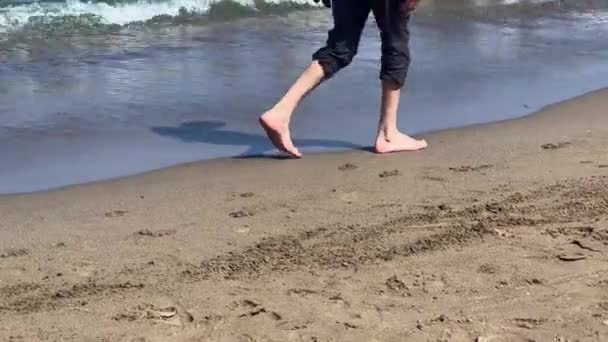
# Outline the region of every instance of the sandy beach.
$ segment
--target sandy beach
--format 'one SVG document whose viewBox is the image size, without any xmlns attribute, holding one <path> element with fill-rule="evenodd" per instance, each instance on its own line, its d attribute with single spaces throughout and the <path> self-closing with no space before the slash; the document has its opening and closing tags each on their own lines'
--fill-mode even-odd
<svg viewBox="0 0 608 342">
<path fill-rule="evenodd" d="M 0 197 L 0 341 L 481 341 L 608 341 L 608 90 L 602 90 L 548 108 L 522 119 L 434 133 L 424 137 L 431 143 L 427 151 L 379 156 L 363 150 L 312 155 L 298 161 L 267 158 L 224 159 L 170 168 L 126 178 L 40 193 Z"/>
</svg>

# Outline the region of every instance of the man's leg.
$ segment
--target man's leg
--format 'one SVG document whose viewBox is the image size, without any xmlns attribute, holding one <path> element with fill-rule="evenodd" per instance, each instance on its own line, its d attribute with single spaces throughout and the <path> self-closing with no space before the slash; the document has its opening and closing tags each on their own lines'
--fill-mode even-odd
<svg viewBox="0 0 608 342">
<path fill-rule="evenodd" d="M 409 44 L 409 15 L 401 0 L 374 1 L 373 9 L 376 20 L 381 33 L 382 45 L 382 65 L 380 75 L 382 83 L 382 103 L 377 137 L 374 150 L 378 153 L 419 150 L 427 147 L 426 141 L 414 139 L 400 132 L 397 126 L 397 120 L 401 89 L 405 81 L 410 63 Z"/>
<path fill-rule="evenodd" d="M 378 135 L 375 144 L 375 151 L 378 153 L 384 153 L 404 151 L 413 151 L 426 148 L 427 144 L 425 140 L 417 140 L 407 135 L 400 132 L 397 126 L 397 117 L 401 91 L 399 86 L 394 82 L 382 80 L 382 101 L 380 118 L 378 130 Z"/>
<path fill-rule="evenodd" d="M 273 143 L 277 148 L 299 158 L 302 154 L 294 145 L 291 138 L 289 125 L 293 114 L 299 103 L 304 97 L 324 80 L 332 77 L 336 72 L 350 64 L 357 51 L 360 37 L 371 8 L 368 0 L 332 0 L 332 12 L 334 20 L 334 26 L 329 35 L 326 46 L 318 50 L 313 56 L 313 62 L 294 83 L 283 97 L 275 106 L 260 117 L 260 123 Z"/>
<path fill-rule="evenodd" d="M 322 67 L 317 61 L 313 61 L 309 67 L 304 71 L 283 97 L 272 109 L 264 113 L 260 118 L 260 123 L 273 143 L 277 148 L 299 158 L 302 154 L 294 145 L 291 138 L 289 126 L 293 113 L 301 100 L 323 80 L 325 74 Z"/>
</svg>

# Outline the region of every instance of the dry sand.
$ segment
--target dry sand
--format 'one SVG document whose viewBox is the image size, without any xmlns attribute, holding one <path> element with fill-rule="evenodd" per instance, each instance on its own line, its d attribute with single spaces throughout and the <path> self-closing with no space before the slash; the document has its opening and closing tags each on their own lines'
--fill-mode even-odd
<svg viewBox="0 0 608 342">
<path fill-rule="evenodd" d="M 423 152 L 378 156 L 364 151 L 306 156 L 303 160 L 231 159 L 186 165 L 123 179 L 34 194 L 0 197 L 0 341 L 553 341 L 608 341 L 608 91 L 601 91 L 554 106 L 520 120 L 440 132 L 427 136 L 431 147 Z"/>
</svg>

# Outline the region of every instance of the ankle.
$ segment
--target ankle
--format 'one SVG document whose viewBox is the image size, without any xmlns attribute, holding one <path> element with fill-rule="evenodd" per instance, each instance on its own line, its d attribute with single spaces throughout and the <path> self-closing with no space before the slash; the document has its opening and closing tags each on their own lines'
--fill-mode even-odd
<svg viewBox="0 0 608 342">
<path fill-rule="evenodd" d="M 277 104 L 268 110 L 263 114 L 262 114 L 261 118 L 266 119 L 271 119 L 275 121 L 277 121 L 277 120 L 286 124 L 289 124 L 291 117 L 291 112 Z"/>
<path fill-rule="evenodd" d="M 385 139 L 383 140 L 389 141 L 399 134 L 399 132 L 396 127 L 391 127 L 387 125 L 383 125 L 381 124 L 378 131 L 378 138 Z"/>
<path fill-rule="evenodd" d="M 283 102 L 278 102 L 272 109 L 272 111 L 278 114 L 278 116 L 279 116 L 287 121 L 289 121 L 290 118 L 296 107 L 292 104 Z"/>
</svg>

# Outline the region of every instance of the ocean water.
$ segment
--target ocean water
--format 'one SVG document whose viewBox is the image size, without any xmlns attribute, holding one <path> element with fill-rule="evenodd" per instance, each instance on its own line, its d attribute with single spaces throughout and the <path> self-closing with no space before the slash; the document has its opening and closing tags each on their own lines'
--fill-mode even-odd
<svg viewBox="0 0 608 342">
<path fill-rule="evenodd" d="M 257 116 L 273 104 L 309 62 L 312 53 L 323 44 L 331 24 L 330 11 L 305 0 L 289 1 L 127 0 L 77 1 L 0 0 L 0 193 L 29 192 L 118 177 L 186 162 L 223 157 L 241 157 L 274 152 L 257 124 Z M 519 117 L 549 104 L 608 86 L 608 0 L 546 1 L 487 0 L 423 0 L 412 20 L 412 63 L 400 110 L 400 128 L 412 134 Z M 296 142 L 305 153 L 362 148 L 373 142 L 379 104 L 378 76 L 380 49 L 377 30 L 371 16 L 354 63 L 307 98 L 297 112 L 293 125 Z"/>
</svg>

